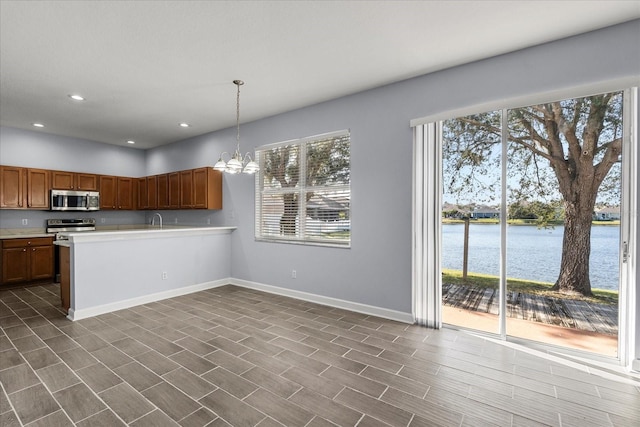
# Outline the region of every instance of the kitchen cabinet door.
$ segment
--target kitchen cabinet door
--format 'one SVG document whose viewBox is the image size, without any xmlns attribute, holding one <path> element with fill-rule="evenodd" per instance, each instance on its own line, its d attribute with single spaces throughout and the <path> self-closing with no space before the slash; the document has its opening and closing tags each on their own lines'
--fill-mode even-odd
<svg viewBox="0 0 640 427">
<path fill-rule="evenodd" d="M 2 284 L 7 284 L 25 282 L 29 281 L 29 255 L 26 247 L 18 247 L 16 248 L 8 248 L 2 250 Z"/>
<path fill-rule="evenodd" d="M 148 199 L 147 182 L 147 178 L 139 178 L 136 180 L 137 186 L 137 204 L 136 209 L 148 209 L 149 207 Z"/>
<path fill-rule="evenodd" d="M 49 171 L 40 169 L 27 169 L 27 207 L 34 209 L 49 209 L 50 205 L 49 196 L 50 189 L 49 178 Z"/>
<path fill-rule="evenodd" d="M 113 176 L 100 176 L 99 180 L 100 184 L 100 208 L 106 210 L 112 210 L 117 208 L 117 177 Z"/>
<path fill-rule="evenodd" d="M 206 167 L 193 170 L 193 208 L 200 209 L 222 209 L 222 173 L 218 171 L 214 170 L 210 167 Z"/>
<path fill-rule="evenodd" d="M 180 208 L 184 209 L 193 207 L 193 174 L 192 170 L 180 171 Z"/>
<path fill-rule="evenodd" d="M 98 179 L 97 175 L 93 174 L 81 173 L 75 173 L 75 185 L 77 190 L 95 191 L 99 191 L 98 186 Z"/>
<path fill-rule="evenodd" d="M 147 177 L 146 176 L 147 204 L 148 209 L 158 209 L 158 193 L 157 176 L 151 176 Z"/>
<path fill-rule="evenodd" d="M 53 244 L 45 246 L 30 247 L 31 252 L 29 258 L 30 280 L 36 280 L 52 278 L 54 274 L 54 251 Z"/>
<path fill-rule="evenodd" d="M 48 237 L 44 238 L 35 238 L 31 239 L 23 238 L 2 240 L 2 256 L 1 260 L 2 268 L 2 284 L 8 284 L 52 279 L 54 275 L 54 256 L 53 237 Z"/>
<path fill-rule="evenodd" d="M 75 177 L 73 172 L 57 171 L 51 171 L 51 189 L 75 190 Z"/>
<path fill-rule="evenodd" d="M 135 194 L 134 185 L 134 179 L 132 178 L 118 177 L 118 209 L 125 210 L 134 210 L 134 192 Z"/>
<path fill-rule="evenodd" d="M 157 175 L 157 205 L 158 209 L 169 209 L 169 197 L 168 178 L 168 174 Z"/>
<path fill-rule="evenodd" d="M 180 185 L 180 176 L 179 172 L 168 173 L 168 209 L 180 209 L 180 194 L 181 190 Z"/>
<path fill-rule="evenodd" d="M 54 189 L 75 190 L 98 191 L 98 176 L 94 174 L 69 172 L 63 171 L 51 171 L 51 188 Z"/>
<path fill-rule="evenodd" d="M 25 203 L 26 172 L 24 168 L 7 166 L 0 166 L 0 208 L 25 208 Z"/>
</svg>

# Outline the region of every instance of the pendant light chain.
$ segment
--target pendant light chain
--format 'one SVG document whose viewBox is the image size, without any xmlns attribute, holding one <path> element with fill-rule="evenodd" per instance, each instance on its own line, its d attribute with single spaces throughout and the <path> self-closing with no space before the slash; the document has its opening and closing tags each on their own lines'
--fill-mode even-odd
<svg viewBox="0 0 640 427">
<path fill-rule="evenodd" d="M 222 159 L 225 154 L 230 155 L 226 152 L 221 153 L 218 162 L 214 165 L 213 169 L 230 174 L 237 174 L 241 172 L 247 174 L 253 174 L 259 171 L 259 166 L 251 157 L 250 153 L 248 153 L 243 157 L 240 152 L 240 86 L 245 83 L 241 80 L 233 80 L 233 83 L 237 86 L 236 109 L 236 142 L 237 144 L 235 153 L 231 157 L 231 158 L 227 163 Z"/>
<path fill-rule="evenodd" d="M 236 111 L 237 125 L 237 138 L 236 136 L 237 144 L 237 148 L 236 152 L 239 153 L 240 151 L 239 139 L 240 135 L 240 86 L 244 84 L 245 83 L 241 80 L 234 80 L 233 83 L 237 85 L 237 107 Z"/>
</svg>

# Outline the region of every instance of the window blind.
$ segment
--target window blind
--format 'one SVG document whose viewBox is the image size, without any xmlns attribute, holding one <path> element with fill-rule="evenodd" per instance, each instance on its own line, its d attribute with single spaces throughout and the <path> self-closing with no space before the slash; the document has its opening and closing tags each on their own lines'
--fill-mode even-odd
<svg viewBox="0 0 640 427">
<path fill-rule="evenodd" d="M 350 204 L 350 135 L 348 131 L 341 131 L 260 147 L 256 152 L 256 158 L 260 166 L 260 171 L 256 178 L 256 239 L 308 244 L 318 244 L 342 246 L 349 246 L 351 231 Z"/>
</svg>

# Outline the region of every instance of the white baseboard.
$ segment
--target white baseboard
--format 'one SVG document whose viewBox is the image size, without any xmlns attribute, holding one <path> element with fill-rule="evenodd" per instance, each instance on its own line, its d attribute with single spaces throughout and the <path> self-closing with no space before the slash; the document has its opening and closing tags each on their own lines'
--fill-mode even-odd
<svg viewBox="0 0 640 427">
<path fill-rule="evenodd" d="M 640 372 L 640 359 L 635 359 L 632 361 L 631 370 L 634 372 Z"/>
<path fill-rule="evenodd" d="M 281 295 L 328 306 L 347 310 L 397 321 L 410 324 L 414 323 L 412 314 L 354 302 L 270 285 L 233 278 L 225 278 L 172 290 L 155 293 L 125 300 L 79 310 L 70 309 L 66 318 L 74 321 L 149 303 L 230 284 L 250 289 L 258 290 L 273 294 Z"/>
<path fill-rule="evenodd" d="M 233 279 L 228 278 L 212 281 L 198 284 L 176 289 L 151 294 L 116 302 L 92 307 L 84 309 L 78 310 L 69 309 L 67 318 L 73 321 L 79 320 L 107 313 L 132 307 L 162 300 L 188 294 L 221 286 L 231 283 Z"/>
<path fill-rule="evenodd" d="M 388 319 L 410 324 L 414 323 L 412 314 L 359 303 L 349 301 L 285 288 L 244 280 L 232 278 L 230 284 L 251 289 L 258 290 L 273 294 L 281 295 L 328 306 L 347 310 L 369 315 Z"/>
</svg>

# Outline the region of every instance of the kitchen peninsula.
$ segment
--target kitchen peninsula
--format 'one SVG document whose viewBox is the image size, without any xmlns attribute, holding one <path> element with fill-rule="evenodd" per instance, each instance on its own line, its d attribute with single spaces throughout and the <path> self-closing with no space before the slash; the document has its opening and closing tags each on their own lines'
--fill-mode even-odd
<svg viewBox="0 0 640 427">
<path fill-rule="evenodd" d="M 165 228 L 148 228 L 63 234 L 69 240 L 60 240 L 54 243 L 60 246 L 61 280 L 61 290 L 63 305 L 68 305 L 68 319 L 76 320 L 226 284 L 231 274 L 230 250 L 231 234 L 236 227 L 169 227 Z"/>
</svg>

